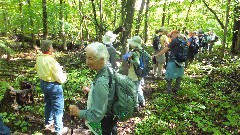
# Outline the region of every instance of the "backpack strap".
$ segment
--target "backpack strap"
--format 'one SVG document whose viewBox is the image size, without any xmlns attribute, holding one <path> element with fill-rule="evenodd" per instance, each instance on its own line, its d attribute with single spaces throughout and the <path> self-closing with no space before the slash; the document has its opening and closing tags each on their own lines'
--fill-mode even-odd
<svg viewBox="0 0 240 135">
<path fill-rule="evenodd" d="M 110 67 L 107 67 L 107 71 L 109 75 L 109 81 L 108 85 L 109 83 L 109 88 L 111 88 L 112 84 L 113 76 L 109 68 Z M 113 72 L 114 72 L 114 71 L 113 70 Z"/>
</svg>

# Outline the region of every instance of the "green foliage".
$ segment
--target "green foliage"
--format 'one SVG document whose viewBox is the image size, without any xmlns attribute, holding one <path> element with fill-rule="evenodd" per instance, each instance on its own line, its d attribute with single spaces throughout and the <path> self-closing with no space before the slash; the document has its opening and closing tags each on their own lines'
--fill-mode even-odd
<svg viewBox="0 0 240 135">
<path fill-rule="evenodd" d="M 2 82 L 1 80 L 0 85 L 0 103 L 2 99 L 3 99 L 8 86 L 8 83 L 6 82 Z"/>
<path fill-rule="evenodd" d="M 0 40 L 0 48 L 1 52 L 0 50 L 0 55 L 6 54 L 9 55 L 13 55 L 14 53 L 14 51 L 9 47 L 5 44 L 4 45 L 3 41 Z"/>
<path fill-rule="evenodd" d="M 224 61 L 228 61 L 229 62 L 222 63 L 220 67 L 213 69 L 209 76 L 203 76 L 199 79 L 194 79 L 190 77 L 184 77 L 182 81 L 181 90 L 175 95 L 164 94 L 161 92 L 156 92 L 152 95 L 153 99 L 150 104 L 147 108 L 146 113 L 147 115 L 144 120 L 136 125 L 135 134 L 147 134 L 145 133 L 154 134 L 196 134 L 194 133 L 203 134 L 212 134 L 216 135 L 221 134 L 238 134 L 238 130 L 240 125 L 239 113 L 240 109 L 239 101 L 240 94 L 237 90 L 240 85 L 235 86 L 231 85 L 235 83 L 231 78 L 234 78 L 235 80 L 239 80 L 239 60 L 231 60 L 231 57 L 226 56 Z M 159 88 L 166 87 L 164 82 L 159 82 Z"/>
</svg>

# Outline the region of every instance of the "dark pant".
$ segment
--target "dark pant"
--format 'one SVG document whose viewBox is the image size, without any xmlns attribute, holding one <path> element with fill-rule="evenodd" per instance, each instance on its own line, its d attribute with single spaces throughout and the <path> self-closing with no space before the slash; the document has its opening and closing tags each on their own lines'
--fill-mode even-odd
<svg viewBox="0 0 240 135">
<path fill-rule="evenodd" d="M 102 119 L 101 123 L 102 129 L 102 135 L 117 135 L 117 121 L 118 121 L 117 117 L 116 117 L 112 115 L 107 115 Z"/>
</svg>

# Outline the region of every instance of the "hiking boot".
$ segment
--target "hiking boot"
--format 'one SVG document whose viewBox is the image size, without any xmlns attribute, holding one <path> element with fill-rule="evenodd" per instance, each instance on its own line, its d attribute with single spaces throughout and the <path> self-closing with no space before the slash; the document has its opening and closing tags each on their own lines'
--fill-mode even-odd
<svg viewBox="0 0 240 135">
<path fill-rule="evenodd" d="M 56 135 L 67 135 L 68 131 L 68 127 L 63 127 L 62 131 L 60 132 L 62 133 L 56 133 Z"/>
<path fill-rule="evenodd" d="M 45 125 L 45 128 L 42 130 L 53 132 L 55 131 L 55 127 L 53 122 L 52 122 L 49 124 Z"/>
</svg>

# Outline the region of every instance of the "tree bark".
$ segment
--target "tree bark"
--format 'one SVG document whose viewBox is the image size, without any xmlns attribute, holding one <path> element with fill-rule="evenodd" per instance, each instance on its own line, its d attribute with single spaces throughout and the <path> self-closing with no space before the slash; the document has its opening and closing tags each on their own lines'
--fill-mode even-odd
<svg viewBox="0 0 240 135">
<path fill-rule="evenodd" d="M 19 6 L 20 16 L 20 20 L 22 20 L 22 15 L 23 17 L 22 12 L 22 0 L 19 0 Z M 22 23 L 21 22 L 20 31 L 21 29 L 20 33 L 23 35 L 23 28 L 24 30 L 23 26 L 24 27 Z M 20 40 L 22 43 L 22 47 L 24 44 L 24 37 L 25 36 L 21 36 L 21 40 Z"/>
<path fill-rule="evenodd" d="M 33 30 L 31 30 L 31 37 L 33 42 L 31 42 L 33 48 L 36 44 L 36 40 L 35 35 L 33 31 Z M 33 29 L 34 28 L 34 24 L 31 13 L 29 17 L 30 23 L 30 24 L 32 28 Z M 31 10 L 32 12 L 31 0 L 27 0 L 28 6 L 30 11 Z"/>
<path fill-rule="evenodd" d="M 60 23 L 60 30 L 59 35 L 61 35 L 62 45 L 62 49 L 66 51 L 67 49 L 66 39 L 65 26 L 64 28 L 65 21 L 63 15 L 63 10 L 64 6 L 63 8 L 64 4 L 63 6 L 63 0 L 60 0 L 60 9 L 59 14 L 60 12 L 59 16 L 59 20 L 61 20 Z"/>
<path fill-rule="evenodd" d="M 148 33 L 148 29 L 149 15 L 149 6 L 150 0 L 147 0 L 146 3 L 145 17 L 145 21 L 144 24 L 145 22 L 144 29 L 144 43 L 146 43 L 148 38 L 148 34 L 146 33 Z"/>
<path fill-rule="evenodd" d="M 42 0 L 42 4 L 43 16 L 42 20 L 43 22 L 43 39 L 46 40 L 48 35 L 48 27 L 47 18 L 47 14 L 46 3 L 47 5 L 46 0 Z"/>
<path fill-rule="evenodd" d="M 163 13 L 161 26 L 163 27 L 164 25 L 165 20 L 166 16 L 166 10 L 167 0 L 165 0 L 163 7 Z"/>
<path fill-rule="evenodd" d="M 229 3 L 230 5 L 231 0 L 227 0 L 227 4 L 225 5 L 227 5 L 226 14 L 226 21 L 224 29 L 223 43 L 222 46 L 222 52 L 221 57 L 223 58 L 224 57 L 225 47 L 227 35 L 228 28 L 229 18 L 229 12 L 230 8 Z"/>
<path fill-rule="evenodd" d="M 234 18 L 233 31 L 232 44 L 231 49 L 231 53 L 234 55 L 238 55 L 236 54 L 240 53 L 240 7 L 239 2 L 235 1 L 236 2 L 234 8 Z"/>
<path fill-rule="evenodd" d="M 126 17 L 124 18 L 125 22 L 124 20 L 124 26 L 126 30 L 123 32 L 123 36 L 121 40 L 122 45 L 125 46 L 126 46 L 127 37 L 128 38 L 129 38 L 131 34 L 132 25 L 134 17 L 135 5 L 136 0 L 127 0 L 125 11 L 126 11 Z M 122 52 L 126 52 L 126 48 L 122 48 L 121 51 Z"/>
<path fill-rule="evenodd" d="M 142 0 L 141 6 L 138 14 L 138 18 L 136 23 L 136 27 L 135 34 L 138 35 L 139 35 L 140 28 L 142 20 L 142 15 L 145 3 L 145 0 Z"/>
</svg>

